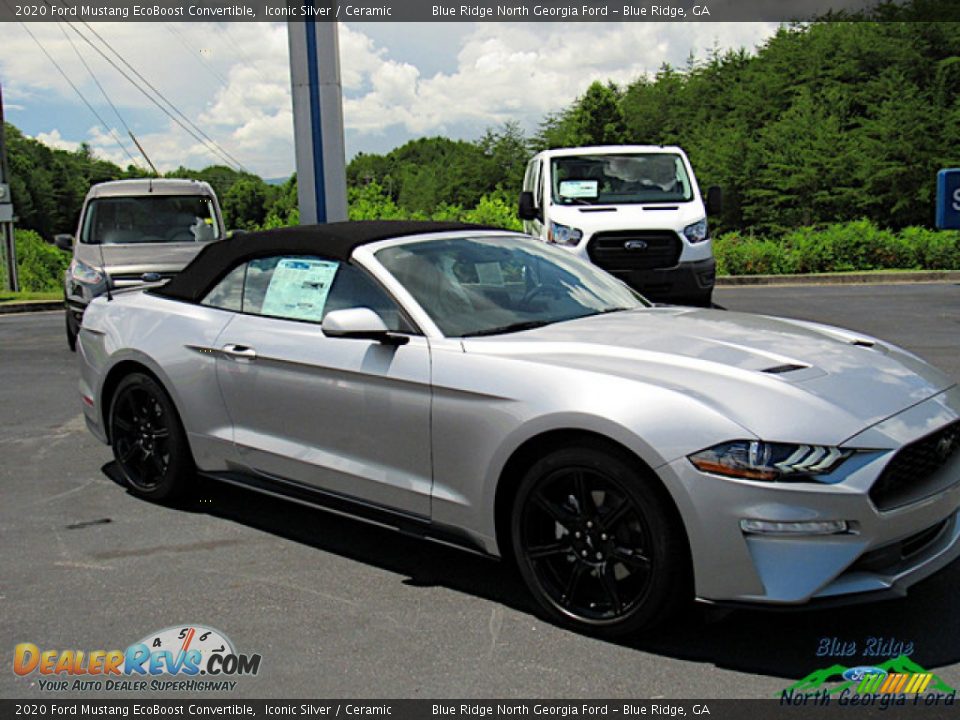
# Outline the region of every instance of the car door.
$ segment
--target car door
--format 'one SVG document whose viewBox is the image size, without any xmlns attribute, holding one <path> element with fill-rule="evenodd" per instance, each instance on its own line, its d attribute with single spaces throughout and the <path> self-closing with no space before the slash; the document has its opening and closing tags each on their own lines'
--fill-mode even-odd
<svg viewBox="0 0 960 720">
<path fill-rule="evenodd" d="M 429 516 L 431 484 L 430 423 L 430 349 L 424 336 L 412 335 L 406 345 L 388 345 L 371 340 L 325 337 L 319 324 L 331 309 L 369 307 L 379 313 L 392 331 L 408 332 L 412 329 L 392 300 L 363 270 L 353 265 L 311 257 L 276 256 L 247 262 L 244 273 L 242 308 L 218 338 L 217 377 L 233 426 L 237 456 L 248 471 L 418 515 Z"/>
</svg>

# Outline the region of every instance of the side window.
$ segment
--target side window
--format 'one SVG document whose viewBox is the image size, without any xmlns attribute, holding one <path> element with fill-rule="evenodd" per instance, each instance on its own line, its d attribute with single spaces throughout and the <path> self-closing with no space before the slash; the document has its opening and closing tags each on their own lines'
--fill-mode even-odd
<svg viewBox="0 0 960 720">
<path fill-rule="evenodd" d="M 240 312 L 242 308 L 244 280 L 247 264 L 245 263 L 236 268 L 223 278 L 202 300 L 200 304 L 230 311 Z"/>
<path fill-rule="evenodd" d="M 414 330 L 403 316 L 399 308 L 390 296 L 371 278 L 363 270 L 348 264 L 342 264 L 335 278 L 327 300 L 324 314 L 334 310 L 364 307 L 374 310 L 384 321 L 389 330 L 395 332 L 410 333 Z"/>
<path fill-rule="evenodd" d="M 527 165 L 525 172 L 522 189 L 525 191 L 533 191 L 534 187 L 534 177 L 535 161 L 530 161 Z"/>
<path fill-rule="evenodd" d="M 266 258 L 249 261 L 244 288 L 243 312 L 283 318 L 320 322 L 324 313 L 324 308 L 340 263 L 315 257 L 284 256 Z"/>
<path fill-rule="evenodd" d="M 534 195 L 534 203 L 535 207 L 542 207 L 544 195 L 543 192 L 543 184 L 544 180 L 543 175 L 543 168 L 542 163 L 538 163 L 535 173 L 536 181 L 536 189 Z"/>
<path fill-rule="evenodd" d="M 250 261 L 234 270 L 212 290 L 202 302 L 207 305 L 253 314 L 320 323 L 329 311 L 367 306 L 380 316 L 391 331 L 408 333 L 414 330 L 389 295 L 363 271 L 351 265 L 310 256 L 274 256 Z M 229 297 L 229 306 L 221 298 Z"/>
</svg>

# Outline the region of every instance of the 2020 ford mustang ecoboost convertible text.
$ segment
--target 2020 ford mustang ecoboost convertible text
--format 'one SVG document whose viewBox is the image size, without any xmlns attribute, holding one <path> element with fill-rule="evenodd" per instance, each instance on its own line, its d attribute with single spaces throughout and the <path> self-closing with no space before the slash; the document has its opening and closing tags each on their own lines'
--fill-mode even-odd
<svg viewBox="0 0 960 720">
<path fill-rule="evenodd" d="M 508 231 L 452 224 L 373 222 L 295 228 L 252 234 L 206 247 L 184 271 L 165 285 L 97 299 L 88 307 L 80 334 L 81 392 L 87 425 L 112 451 L 132 492 L 164 500 L 189 489 L 195 473 L 345 512 L 495 555 L 512 557 L 544 614 L 555 620 L 611 636 L 659 621 L 683 599 L 791 606 L 901 594 L 960 555 L 960 387 L 909 352 L 868 336 L 811 323 L 700 309 L 652 306 L 623 283 L 563 251 Z"/>
</svg>

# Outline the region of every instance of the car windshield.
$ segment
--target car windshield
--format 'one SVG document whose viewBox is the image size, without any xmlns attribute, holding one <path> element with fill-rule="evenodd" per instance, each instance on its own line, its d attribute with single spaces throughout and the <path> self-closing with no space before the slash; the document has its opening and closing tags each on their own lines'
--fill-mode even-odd
<svg viewBox="0 0 960 720">
<path fill-rule="evenodd" d="M 217 239 L 219 234 L 217 217 L 211 197 L 199 195 L 173 196 L 169 194 L 138 197 L 111 197 L 92 200 L 87 208 L 80 241 L 89 244 L 176 243 L 206 242 Z"/>
<path fill-rule="evenodd" d="M 551 170 L 553 201 L 559 204 L 603 204 L 685 202 L 692 199 L 691 183 L 681 156 L 673 153 L 647 153 L 643 154 L 607 154 L 554 157 L 551 162 Z"/>
<path fill-rule="evenodd" d="M 508 333 L 602 313 L 647 307 L 648 303 L 632 289 L 601 270 L 567 252 L 530 239 L 514 237 L 465 237 L 407 243 L 382 249 L 376 253 L 376 258 L 410 293 L 446 336 L 459 337 Z"/>
</svg>

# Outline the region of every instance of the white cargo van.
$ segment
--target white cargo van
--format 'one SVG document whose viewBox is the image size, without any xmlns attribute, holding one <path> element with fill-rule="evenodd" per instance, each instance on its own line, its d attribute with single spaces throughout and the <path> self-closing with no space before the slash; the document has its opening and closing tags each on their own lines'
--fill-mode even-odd
<svg viewBox="0 0 960 720">
<path fill-rule="evenodd" d="M 654 301 L 710 305 L 715 279 L 715 264 L 706 216 L 720 211 L 720 188 L 710 188 L 704 201 L 686 154 L 679 147 L 630 145 L 566 148 L 543 151 L 532 158 L 527 166 L 518 211 L 526 232 L 540 239 L 566 248 L 620 278 Z"/>
</svg>

